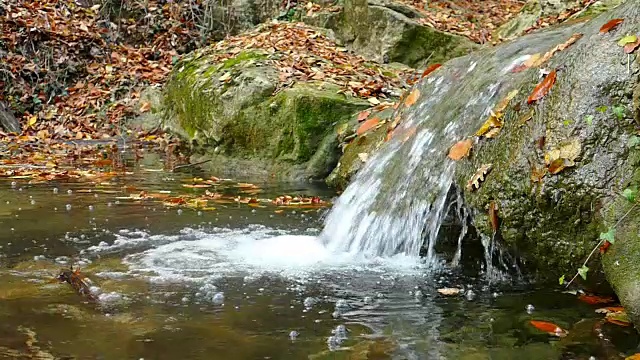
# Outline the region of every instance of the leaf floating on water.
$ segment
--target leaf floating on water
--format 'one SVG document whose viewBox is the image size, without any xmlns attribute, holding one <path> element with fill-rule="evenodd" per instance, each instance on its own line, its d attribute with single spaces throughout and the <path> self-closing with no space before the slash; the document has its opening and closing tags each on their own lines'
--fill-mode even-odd
<svg viewBox="0 0 640 360">
<path fill-rule="evenodd" d="M 550 335 L 560 337 L 564 337 L 568 335 L 568 332 L 557 325 L 553 323 L 544 321 L 531 320 L 530 323 L 532 326 L 539 330 L 547 333 Z"/>
<path fill-rule="evenodd" d="M 591 305 L 603 304 L 607 304 L 615 302 L 614 301 L 614 299 L 610 297 L 603 297 L 595 295 L 589 294 L 583 294 L 577 297 L 581 301 Z"/>
<path fill-rule="evenodd" d="M 420 93 L 419 89 L 415 88 L 409 93 L 404 103 L 405 107 L 409 107 L 416 103 L 420 95 Z"/>
<path fill-rule="evenodd" d="M 495 201 L 491 201 L 489 205 L 489 219 L 491 227 L 495 234 L 498 230 L 499 226 L 498 207 L 497 203 Z"/>
<path fill-rule="evenodd" d="M 448 296 L 457 295 L 461 292 L 461 289 L 457 288 L 444 288 L 440 289 L 437 289 L 438 293 Z"/>
<path fill-rule="evenodd" d="M 611 306 L 613 307 L 608 307 L 596 309 L 595 312 L 598 313 L 603 314 L 619 312 L 623 312 L 625 311 L 624 307 L 620 306 Z"/>
<path fill-rule="evenodd" d="M 625 20 L 623 19 L 617 18 L 611 20 L 605 24 L 601 27 L 599 32 L 602 34 L 610 32 L 611 30 L 615 28 Z"/>
<path fill-rule="evenodd" d="M 462 159 L 468 156 L 472 148 L 473 144 L 472 139 L 466 139 L 460 141 L 455 144 L 449 149 L 448 156 L 451 160 L 457 161 Z"/>
<path fill-rule="evenodd" d="M 423 78 L 427 76 L 433 72 L 434 71 L 441 67 L 441 64 L 432 64 L 425 69 L 421 77 Z"/>
<path fill-rule="evenodd" d="M 356 134 L 359 136 L 363 134 L 377 126 L 380 122 L 380 120 L 378 117 L 374 117 L 370 119 L 369 119 L 362 123 L 358 129 L 357 128 Z"/>
<path fill-rule="evenodd" d="M 358 122 L 361 122 L 367 119 L 371 113 L 371 111 L 369 110 L 366 110 L 362 111 L 358 114 L 357 119 Z"/>
<path fill-rule="evenodd" d="M 556 80 L 556 75 L 557 73 L 555 69 L 554 69 L 545 77 L 543 81 L 536 86 L 531 94 L 528 99 L 526 103 L 531 104 L 539 100 L 546 96 L 554 84 Z"/>
<path fill-rule="evenodd" d="M 638 37 L 635 35 L 628 35 L 622 38 L 618 41 L 618 45 L 622 47 L 626 46 L 628 44 L 634 43 L 638 41 Z"/>
<path fill-rule="evenodd" d="M 486 177 L 493 168 L 493 164 L 484 164 L 479 168 L 478 168 L 476 172 L 467 183 L 467 190 L 471 191 L 478 190 L 482 182 L 484 182 Z"/>
<path fill-rule="evenodd" d="M 625 311 L 622 311 L 618 312 L 610 312 L 606 314 L 605 320 L 610 323 L 625 327 L 631 326 L 632 325 L 627 313 Z"/>
</svg>

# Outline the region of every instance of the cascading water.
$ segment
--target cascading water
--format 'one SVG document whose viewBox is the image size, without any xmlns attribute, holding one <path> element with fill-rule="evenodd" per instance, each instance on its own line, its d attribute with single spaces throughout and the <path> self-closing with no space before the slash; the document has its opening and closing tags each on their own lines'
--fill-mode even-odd
<svg viewBox="0 0 640 360">
<path fill-rule="evenodd" d="M 540 36 L 533 35 L 528 43 L 513 43 L 495 50 L 492 54 L 472 55 L 454 60 L 416 85 L 420 93 L 418 102 L 408 108 L 402 103 L 394 115 L 401 117 L 401 125 L 395 130 L 393 138 L 368 160 L 341 196 L 328 216 L 321 238 L 330 249 L 337 252 L 363 253 L 370 256 L 388 256 L 403 254 L 417 257 L 424 245 L 427 263 L 433 265 L 438 261 L 434 249 L 442 222 L 446 214 L 446 202 L 453 183 L 456 163 L 446 157 L 447 149 L 456 142 L 473 134 L 488 117 L 497 103 L 514 89 L 509 86 L 518 82 L 514 78 L 528 75 L 510 71 L 533 54 L 546 51 L 554 44 L 564 41 L 572 29 L 563 29 Z M 457 200 L 459 211 L 463 200 L 459 196 Z M 461 257 L 458 252 L 453 259 L 457 263 Z M 466 212 L 457 211 L 466 218 Z M 458 239 L 460 248 L 463 235 Z"/>
</svg>

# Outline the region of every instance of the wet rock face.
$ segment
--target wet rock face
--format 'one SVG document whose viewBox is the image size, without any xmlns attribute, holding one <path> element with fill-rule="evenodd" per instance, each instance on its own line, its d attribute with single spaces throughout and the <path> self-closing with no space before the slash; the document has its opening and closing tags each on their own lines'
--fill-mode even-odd
<svg viewBox="0 0 640 360">
<path fill-rule="evenodd" d="M 562 275 L 572 276 L 598 243 L 599 234 L 617 221 L 604 215 L 616 208 L 613 204 L 623 190 L 640 184 L 638 146 L 632 141 L 638 130 L 638 90 L 640 67 L 636 54 L 627 56 L 617 42 L 624 35 L 635 32 L 640 22 L 640 2 L 627 3 L 588 22 L 542 31 L 466 57 L 452 60 L 416 85 L 422 95 L 416 104 L 405 109 L 402 105 L 395 114 L 401 117 L 398 129 L 420 134 L 427 130 L 433 134 L 429 156 L 440 157 L 440 162 L 448 162 L 447 150 L 458 141 L 470 137 L 474 142 L 470 157 L 455 163 L 454 185 L 463 191 L 466 204 L 472 211 L 473 224 L 480 233 L 490 236 L 493 232 L 488 213 L 489 204 L 495 202 L 499 219 L 499 232 L 504 246 L 512 253 L 521 257 L 527 274 L 554 281 Z M 604 257 L 607 276 L 627 307 L 640 308 L 634 292 L 638 286 L 640 257 L 635 250 L 638 238 L 637 229 L 630 225 L 618 234 L 619 238 Z M 505 109 L 500 133 L 489 139 L 474 134 L 503 99 L 515 89 L 518 93 Z M 544 53 L 565 42 L 576 32 L 584 36 L 568 48 L 557 53 L 544 65 L 517 72 L 512 70 L 535 53 Z M 528 104 L 527 98 L 541 81 L 541 71 L 557 70 L 556 82 L 541 100 Z M 392 157 L 381 181 L 383 187 L 393 192 L 392 180 L 402 178 L 404 158 Z M 399 155 L 413 140 L 405 140 L 407 146 L 392 140 L 380 148 L 381 157 L 389 157 L 390 149 L 397 147 Z M 467 186 L 480 167 L 492 163 L 492 169 L 476 187 Z M 599 34 L 600 27 L 612 18 L 624 18 L 625 22 L 609 34 Z M 362 151 L 355 147 L 347 147 L 343 159 L 356 157 L 350 151 Z M 551 162 L 561 157 L 564 169 L 553 168 Z M 631 212 L 625 220 L 638 224 L 638 216 Z M 624 271 L 611 271 L 617 260 Z M 427 173 L 441 170 L 436 161 Z M 421 125 L 403 125 L 423 118 Z M 592 274 L 598 266 L 590 263 Z M 640 321 L 636 310 L 635 320 Z M 348 168 L 341 173 L 349 174 Z"/>
<path fill-rule="evenodd" d="M 18 121 L 8 109 L 0 101 L 0 130 L 3 130 L 7 132 L 20 132 L 20 126 Z"/>
</svg>

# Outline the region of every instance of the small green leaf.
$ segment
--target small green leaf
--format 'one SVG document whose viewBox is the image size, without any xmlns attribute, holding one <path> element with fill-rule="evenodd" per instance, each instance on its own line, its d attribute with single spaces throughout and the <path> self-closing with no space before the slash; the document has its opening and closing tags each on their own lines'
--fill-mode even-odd
<svg viewBox="0 0 640 360">
<path fill-rule="evenodd" d="M 613 112 L 619 120 L 620 120 L 624 119 L 625 115 L 625 107 L 621 105 L 612 107 Z"/>
<path fill-rule="evenodd" d="M 637 146 L 640 145 L 640 137 L 633 135 L 635 136 L 631 136 L 629 140 L 629 147 L 633 147 L 632 148 Z"/>
<path fill-rule="evenodd" d="M 589 270 L 589 268 L 588 267 L 583 265 L 582 267 L 578 269 L 578 273 L 585 281 L 587 278 L 587 273 Z"/>
<path fill-rule="evenodd" d="M 604 113 L 607 111 L 608 107 L 605 105 L 604 105 L 597 107 L 596 110 L 602 113 Z"/>
<path fill-rule="evenodd" d="M 627 200 L 634 203 L 637 197 L 638 191 L 637 187 L 632 187 L 634 188 L 628 188 L 624 190 L 622 194 Z"/>
<path fill-rule="evenodd" d="M 615 242 L 615 234 L 616 232 L 614 228 L 609 228 L 607 232 L 605 233 L 600 233 L 600 235 L 599 239 L 608 241 L 612 244 L 616 243 Z"/>
<path fill-rule="evenodd" d="M 593 115 L 589 115 L 585 117 L 585 121 L 587 124 L 587 125 L 591 126 L 593 122 L 594 118 L 594 116 Z"/>
<path fill-rule="evenodd" d="M 618 43 L 619 46 L 624 46 L 630 43 L 634 43 L 638 41 L 638 37 L 635 35 L 627 35 L 619 40 Z"/>
<path fill-rule="evenodd" d="M 564 126 L 568 126 L 572 124 L 573 122 L 573 120 L 570 120 L 568 119 L 563 121 Z"/>
<path fill-rule="evenodd" d="M 565 281 L 565 275 L 562 275 L 559 279 L 559 283 L 560 285 L 564 285 Z"/>
</svg>

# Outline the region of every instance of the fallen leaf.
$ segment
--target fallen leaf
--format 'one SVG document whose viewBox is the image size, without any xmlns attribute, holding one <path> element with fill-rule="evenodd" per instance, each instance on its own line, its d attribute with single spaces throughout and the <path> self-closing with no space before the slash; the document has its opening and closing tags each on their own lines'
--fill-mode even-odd
<svg viewBox="0 0 640 360">
<path fill-rule="evenodd" d="M 377 126 L 380 122 L 380 120 L 378 117 L 374 117 L 369 119 L 362 123 L 358 129 L 357 128 L 356 134 L 359 136 L 363 134 Z"/>
<path fill-rule="evenodd" d="M 607 322 L 626 327 L 631 326 L 631 322 L 629 318 L 627 313 L 625 311 L 621 311 L 619 312 L 611 312 L 607 313 L 605 319 Z"/>
<path fill-rule="evenodd" d="M 628 44 L 634 43 L 638 41 L 638 37 L 635 35 L 628 35 L 622 38 L 618 41 L 618 45 L 622 47 L 626 46 Z"/>
<path fill-rule="evenodd" d="M 583 34 L 579 33 L 575 33 L 566 41 L 558 45 L 551 50 L 547 52 L 531 66 L 537 67 L 541 66 L 548 61 L 558 52 L 563 51 L 583 37 Z"/>
<path fill-rule="evenodd" d="M 485 181 L 486 176 L 489 174 L 493 167 L 493 164 L 484 164 L 478 169 L 467 183 L 467 191 L 473 191 L 479 189 L 481 183 Z"/>
<path fill-rule="evenodd" d="M 563 158 L 560 158 L 555 160 L 549 164 L 548 169 L 549 173 L 554 175 L 557 174 L 565 169 L 565 168 L 570 167 L 575 165 L 576 164 L 571 161 Z"/>
<path fill-rule="evenodd" d="M 359 153 L 358 155 L 359 159 L 363 162 L 367 162 L 368 158 L 368 153 Z"/>
<path fill-rule="evenodd" d="M 606 253 L 607 251 L 611 245 L 611 243 L 609 241 L 605 240 L 603 244 L 599 247 L 599 251 L 601 255 Z"/>
<path fill-rule="evenodd" d="M 491 201 L 489 205 L 489 221 L 492 229 L 495 234 L 498 230 L 499 226 L 498 207 L 497 203 L 495 201 Z"/>
<path fill-rule="evenodd" d="M 451 160 L 457 161 L 468 156 L 473 145 L 472 139 L 466 139 L 460 141 L 455 144 L 449 149 L 448 156 Z"/>
<path fill-rule="evenodd" d="M 414 88 L 409 94 L 405 100 L 404 105 L 406 106 L 404 107 L 409 107 L 416 103 L 420 95 L 420 91 L 416 88 Z"/>
<path fill-rule="evenodd" d="M 634 354 L 625 358 L 625 360 L 640 360 L 640 353 L 635 353 L 637 354 Z"/>
<path fill-rule="evenodd" d="M 27 124 L 28 127 L 33 127 L 36 123 L 38 118 L 37 115 L 32 115 L 34 116 L 29 117 Z"/>
<path fill-rule="evenodd" d="M 151 103 L 149 102 L 143 102 L 141 106 L 140 107 L 139 111 L 142 113 L 149 111 L 151 108 Z"/>
<path fill-rule="evenodd" d="M 630 54 L 634 52 L 639 46 L 640 48 L 640 39 L 639 39 L 635 42 L 631 43 L 627 43 L 624 47 L 624 49 L 623 49 L 626 54 Z"/>
<path fill-rule="evenodd" d="M 461 292 L 461 289 L 457 288 L 444 288 L 440 289 L 437 289 L 438 293 L 448 296 L 457 295 Z"/>
<path fill-rule="evenodd" d="M 602 297 L 595 295 L 587 294 L 583 294 L 577 297 L 581 301 L 591 305 L 613 303 L 614 299 L 610 297 Z"/>
<path fill-rule="evenodd" d="M 497 128 L 493 128 L 490 130 L 485 134 L 484 135 L 485 138 L 490 139 L 497 137 L 501 131 L 501 128 L 499 127 L 495 127 Z"/>
<path fill-rule="evenodd" d="M 371 113 L 371 111 L 367 110 L 363 110 L 365 111 L 362 111 L 358 114 L 357 119 L 358 122 L 361 122 L 367 119 Z"/>
<path fill-rule="evenodd" d="M 610 32 L 611 30 L 615 28 L 625 20 L 623 19 L 617 18 L 609 21 L 602 26 L 599 31 L 602 34 Z"/>
<path fill-rule="evenodd" d="M 549 92 L 551 88 L 554 84 L 556 80 L 556 70 L 554 69 L 536 86 L 531 94 L 528 98 L 527 103 L 530 104 L 543 98 Z"/>
<path fill-rule="evenodd" d="M 377 98 L 373 97 L 371 97 L 367 99 L 372 105 L 379 105 L 380 103 L 380 102 Z"/>
<path fill-rule="evenodd" d="M 441 64 L 432 64 L 425 69 L 421 77 L 423 78 L 427 76 L 437 69 L 441 67 Z"/>
<path fill-rule="evenodd" d="M 557 325 L 553 323 L 543 321 L 531 320 L 529 323 L 537 329 L 547 333 L 550 335 L 560 337 L 564 337 L 568 335 L 568 332 Z"/>
<path fill-rule="evenodd" d="M 476 132 L 474 135 L 480 137 L 486 135 L 489 131 L 495 128 L 502 128 L 503 124 L 501 120 L 504 114 L 500 113 L 496 113 L 492 111 L 490 116 Z"/>
<path fill-rule="evenodd" d="M 600 308 L 595 310 L 596 313 L 605 314 L 613 312 L 623 312 L 625 311 L 624 307 L 620 306 L 613 306 L 615 307 L 610 307 Z"/>
</svg>

